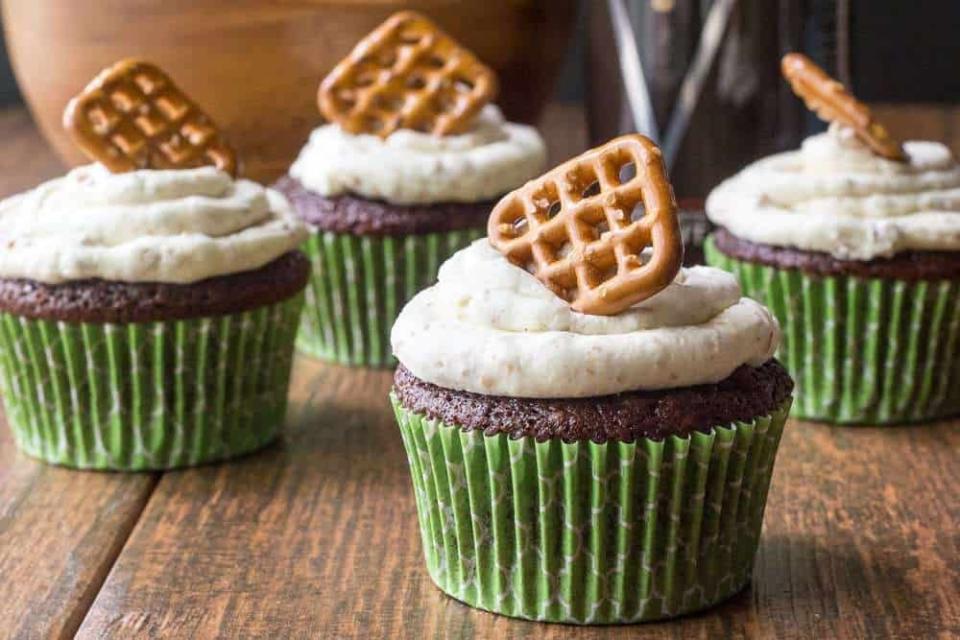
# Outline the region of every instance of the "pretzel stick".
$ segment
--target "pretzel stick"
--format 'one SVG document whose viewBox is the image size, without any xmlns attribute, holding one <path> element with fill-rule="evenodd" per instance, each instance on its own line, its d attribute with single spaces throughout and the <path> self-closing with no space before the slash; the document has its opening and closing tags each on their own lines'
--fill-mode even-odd
<svg viewBox="0 0 960 640">
<path fill-rule="evenodd" d="M 882 124 L 875 120 L 869 108 L 844 89 L 842 84 L 831 77 L 805 55 L 798 53 L 789 53 L 783 57 L 781 66 L 784 77 L 790 84 L 793 90 L 805 103 L 808 108 L 813 111 L 823 120 L 840 124 L 852 129 L 857 137 L 866 144 L 878 155 L 895 161 L 906 161 L 907 157 L 900 142 L 893 138 Z"/>
</svg>

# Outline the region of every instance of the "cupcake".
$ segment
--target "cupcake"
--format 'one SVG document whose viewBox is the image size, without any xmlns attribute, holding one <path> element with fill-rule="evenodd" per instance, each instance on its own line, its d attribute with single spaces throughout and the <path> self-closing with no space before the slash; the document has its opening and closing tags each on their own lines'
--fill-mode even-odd
<svg viewBox="0 0 960 640">
<path fill-rule="evenodd" d="M 321 84 L 319 103 L 328 123 L 315 129 L 286 176 L 276 182 L 312 233 L 303 248 L 314 262 L 297 348 L 320 359 L 354 365 L 393 366 L 388 332 L 400 309 L 416 292 L 435 281 L 439 265 L 453 253 L 484 234 L 486 219 L 496 199 L 542 171 L 546 147 L 534 128 L 507 122 L 491 100 L 497 83 L 493 73 L 421 15 L 405 12 L 395 15 L 366 38 Z"/>
<path fill-rule="evenodd" d="M 453 255 L 440 269 L 438 283 L 418 294 L 405 306 L 392 330 L 392 344 L 399 361 L 391 397 L 409 461 L 428 572 L 441 591 L 472 606 L 506 615 L 550 622 L 606 624 L 656 620 L 704 609 L 737 593 L 749 580 L 776 451 L 791 401 L 792 380 L 772 355 L 778 340 L 777 322 L 760 304 L 743 297 L 733 275 L 705 266 L 681 268 L 676 206 L 656 147 L 640 135 L 619 138 L 563 165 L 502 200 L 491 215 L 490 235 Z M 636 163 L 640 176 L 618 184 L 626 163 Z M 646 213 L 630 215 L 641 202 Z M 652 242 L 652 255 L 640 249 Z"/>
<path fill-rule="evenodd" d="M 803 56 L 791 54 L 784 59 L 784 72 L 811 107 L 831 122 L 828 131 L 805 139 L 800 149 L 761 159 L 715 188 L 706 202 L 707 215 L 720 228 L 707 242 L 707 262 L 738 274 L 746 294 L 768 304 L 784 329 L 779 355 L 797 383 L 796 417 L 840 423 L 885 424 L 926 420 L 960 413 L 960 167 L 947 147 L 935 142 L 907 142 L 900 147 L 870 115 L 869 111 Z"/>
<path fill-rule="evenodd" d="M 123 470 L 165 469 L 220 460 L 257 449 L 274 440 L 283 421 L 296 330 L 310 265 L 298 248 L 307 234 L 280 194 L 229 174 L 236 161 L 210 120 L 153 65 L 126 60 L 103 72 L 68 107 L 64 124 L 95 162 L 0 203 L 0 383 L 7 420 L 17 444 L 25 453 L 51 463 L 80 468 Z"/>
</svg>

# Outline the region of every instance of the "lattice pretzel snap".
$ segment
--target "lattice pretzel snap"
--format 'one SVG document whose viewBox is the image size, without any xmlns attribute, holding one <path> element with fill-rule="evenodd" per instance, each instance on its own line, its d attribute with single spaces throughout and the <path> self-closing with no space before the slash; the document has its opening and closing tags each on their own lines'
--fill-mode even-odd
<svg viewBox="0 0 960 640">
<path fill-rule="evenodd" d="M 319 108 L 324 117 L 352 133 L 369 133 L 385 137 L 400 127 L 441 135 L 463 132 L 478 111 L 496 96 L 497 80 L 494 72 L 425 17 L 414 12 L 404 11 L 395 14 L 358 43 L 351 53 L 333 69 L 321 84 L 318 95 Z"/>
<path fill-rule="evenodd" d="M 846 90 L 841 83 L 831 77 L 804 54 L 790 53 L 783 57 L 781 65 L 782 73 L 794 91 L 816 115 L 827 122 L 835 122 L 851 128 L 859 139 L 865 143 L 877 154 L 892 160 L 903 161 L 907 159 L 901 143 L 892 137 L 883 125 L 875 120 L 869 108 Z"/>
<path fill-rule="evenodd" d="M 504 197 L 494 208 L 488 222 L 488 240 L 512 262 L 528 270 L 578 312 L 601 315 L 614 315 L 659 292 L 672 282 L 681 266 L 683 249 L 674 196 L 664 168 L 659 148 L 645 136 L 634 134 L 617 138 L 561 165 Z M 622 177 L 631 164 L 635 169 L 635 177 Z M 642 216 L 636 217 L 633 209 L 642 204 Z M 648 257 L 643 250 L 652 246 L 652 253 Z"/>
<path fill-rule="evenodd" d="M 100 162 L 113 172 L 119 173 L 141 169 L 171 169 L 188 168 L 211 164 L 234 175 L 237 171 L 236 155 L 212 120 L 154 64 L 128 58 L 102 71 L 88 84 L 83 91 L 69 102 L 64 113 L 64 126 L 81 150 L 93 160 Z"/>
</svg>

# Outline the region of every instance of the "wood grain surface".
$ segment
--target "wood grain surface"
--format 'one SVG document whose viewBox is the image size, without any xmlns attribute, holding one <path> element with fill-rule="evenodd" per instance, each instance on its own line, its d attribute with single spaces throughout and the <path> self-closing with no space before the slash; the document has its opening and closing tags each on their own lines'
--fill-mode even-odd
<svg viewBox="0 0 960 640">
<path fill-rule="evenodd" d="M 401 440 L 386 399 L 391 379 L 389 372 L 341 368 L 298 357 L 295 366 L 286 434 L 279 444 L 235 462 L 150 476 L 82 473 L 44 467 L 16 453 L 4 427 L 0 437 L 0 637 L 68 637 L 75 629 L 79 638 L 175 637 L 180 638 L 473 638 L 628 638 L 919 638 L 960 636 L 960 499 L 960 422 L 903 427 L 835 427 L 790 421 L 781 444 L 752 586 L 730 601 L 707 612 L 675 621 L 631 627 L 586 628 L 528 623 L 476 611 L 442 595 L 431 583 L 423 563 L 412 492 Z M 0 114 L 0 131 L 8 142 L 0 167 L 5 192 L 28 185 L 59 170 L 41 160 L 43 155 L 22 114 Z M 583 142 L 578 112 L 553 109 L 544 124 L 555 160 L 571 155 Z"/>
<path fill-rule="evenodd" d="M 335 367 L 300 358 L 296 367 L 288 432 L 282 444 L 233 464 L 165 474 L 79 632 L 80 638 L 171 637 L 367 637 L 371 638 L 604 637 L 700 638 L 948 637 L 960 633 L 957 521 L 960 517 L 953 491 L 959 481 L 960 431 L 951 423 L 901 428 L 837 428 L 792 421 L 782 440 L 753 587 L 714 611 L 673 622 L 626 628 L 572 628 L 512 620 L 473 610 L 442 595 L 431 583 L 423 564 L 413 499 L 401 440 L 386 402 L 391 373 Z"/>
</svg>

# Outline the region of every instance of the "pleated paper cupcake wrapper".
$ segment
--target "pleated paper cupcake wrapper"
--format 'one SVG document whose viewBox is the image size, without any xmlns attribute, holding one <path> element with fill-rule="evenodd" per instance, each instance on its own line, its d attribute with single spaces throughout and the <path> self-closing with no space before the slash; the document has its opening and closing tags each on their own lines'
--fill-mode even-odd
<svg viewBox="0 0 960 640">
<path fill-rule="evenodd" d="M 792 417 L 849 424 L 887 424 L 922 421 L 960 413 L 960 281 L 907 281 L 846 276 L 820 276 L 743 261 L 724 255 L 708 238 L 705 251 L 708 264 L 733 272 L 740 280 L 744 293 L 768 306 L 780 322 L 783 338 L 777 355 L 796 381 L 796 402 Z"/>
<path fill-rule="evenodd" d="M 48 462 L 78 468 L 121 470 L 165 469 L 216 461 L 258 449 L 275 438 L 283 421 L 297 325 L 303 302 L 302 293 L 285 301 L 242 313 L 209 318 L 126 324 L 92 324 L 36 320 L 0 313 L 0 382 L 7 419 L 17 444 L 25 453 Z"/>
<path fill-rule="evenodd" d="M 492 436 L 440 423 L 405 409 L 391 396 L 410 464 L 428 572 L 441 591 L 469 605 L 500 614 L 542 621 L 587 624 L 611 624 L 657 620 L 707 608 L 737 593 L 749 582 L 776 452 L 790 403 L 772 415 L 663 441 L 645 439 L 632 443 L 570 443 Z"/>
<path fill-rule="evenodd" d="M 396 236 L 358 236 L 315 231 L 303 248 L 313 262 L 313 271 L 307 291 L 307 301 L 297 341 L 297 349 L 320 359 L 348 365 L 386 367 L 395 366 L 389 338 L 391 328 L 402 307 L 419 291 L 435 283 L 441 264 L 453 254 L 486 234 L 484 228 L 476 228 L 435 234 Z"/>
</svg>

